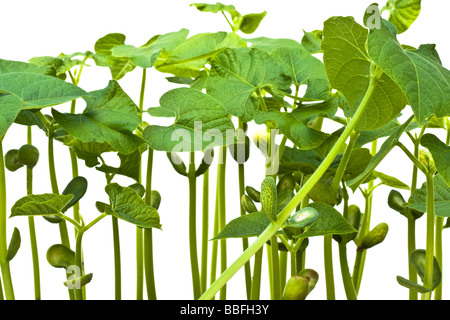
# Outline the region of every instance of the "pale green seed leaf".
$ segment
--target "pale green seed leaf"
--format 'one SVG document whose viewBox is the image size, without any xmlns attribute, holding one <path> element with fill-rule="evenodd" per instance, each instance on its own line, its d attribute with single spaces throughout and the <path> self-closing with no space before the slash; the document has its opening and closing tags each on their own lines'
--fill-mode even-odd
<svg viewBox="0 0 450 320">
<path fill-rule="evenodd" d="M 282 90 L 289 88 L 291 79 L 285 72 L 285 68 L 267 53 L 259 49 L 253 48 L 241 48 L 239 49 L 224 49 L 214 56 L 211 62 L 211 67 L 210 76 L 207 81 L 206 86 L 207 92 L 222 103 L 229 114 L 236 116 L 245 122 L 252 120 L 255 113 L 259 106 L 258 99 L 254 97 L 255 92 L 268 84 Z"/>
<path fill-rule="evenodd" d="M 150 147 L 156 150 L 173 152 L 201 150 L 205 150 L 209 147 L 226 145 L 235 143 L 234 126 L 222 104 L 212 97 L 194 89 L 188 88 L 176 88 L 167 92 L 161 97 L 160 102 L 161 107 L 167 111 L 162 113 L 176 117 L 174 123 L 168 127 L 156 125 L 150 125 L 144 131 L 143 135 Z"/>
<path fill-rule="evenodd" d="M 389 10 L 389 21 L 394 24 L 397 29 L 399 34 L 405 32 L 412 24 L 416 20 L 420 13 L 421 7 L 421 0 L 389 0 L 386 5 L 385 9 Z"/>
</svg>

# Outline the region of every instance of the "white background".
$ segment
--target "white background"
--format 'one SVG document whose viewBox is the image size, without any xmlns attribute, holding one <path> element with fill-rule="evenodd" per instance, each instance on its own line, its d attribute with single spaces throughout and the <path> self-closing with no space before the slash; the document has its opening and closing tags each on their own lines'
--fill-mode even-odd
<svg viewBox="0 0 450 320">
<path fill-rule="evenodd" d="M 50 0 L 32 1 L 15 1 L 3 2 L 0 24 L 2 39 L 0 58 L 25 61 L 34 56 L 68 54 L 79 51 L 94 50 L 95 41 L 108 33 L 117 32 L 127 35 L 126 43 L 139 46 L 155 35 L 187 28 L 191 35 L 202 32 L 229 31 L 228 25 L 220 14 L 202 13 L 189 6 L 191 1 L 182 0 L 152 1 L 92 1 L 80 0 L 75 2 Z M 164 153 L 155 152 L 153 187 L 162 193 L 162 202 L 159 210 L 163 231 L 154 230 L 155 270 L 158 299 L 192 299 L 187 229 L 188 212 L 187 181 L 176 174 L 169 164 Z M 407 278 L 406 219 L 385 205 L 390 188 L 381 186 L 375 192 L 371 228 L 380 222 L 388 222 L 390 230 L 384 243 L 368 251 L 359 299 L 408 299 L 408 291 L 397 284 L 395 277 L 399 274 Z M 242 14 L 267 11 L 267 15 L 256 32 L 251 37 L 291 38 L 300 41 L 304 31 L 322 29 L 324 21 L 334 15 L 353 16 L 360 24 L 365 9 L 372 1 L 350 0 L 342 1 L 320 0 L 311 1 L 261 0 L 257 1 L 230 1 Z M 87 299 L 114 299 L 113 260 L 111 218 L 107 217 L 86 233 L 83 241 L 86 272 L 95 274 L 87 289 Z M 450 46 L 448 42 L 447 25 L 450 4 L 445 0 L 423 2 L 421 15 L 407 32 L 399 36 L 400 42 L 415 46 L 425 43 L 436 43 L 444 66 L 450 66 Z M 58 228 L 38 217 L 36 225 L 41 271 L 42 299 L 68 299 L 67 290 L 63 285 L 65 275 L 63 269 L 53 269 L 46 261 L 45 254 L 48 247 L 60 241 Z M 16 299 L 33 299 L 33 279 L 27 218 L 10 218 L 8 222 L 8 240 L 14 227 L 19 227 L 22 237 L 22 246 L 11 264 Z M 123 299 L 135 299 L 135 226 L 120 221 Z M 80 161 L 80 174 L 89 179 L 88 193 L 81 203 L 81 211 L 85 221 L 89 222 L 99 214 L 94 205 L 96 200 L 107 201 L 104 175 L 94 169 L 86 169 Z M 316 288 L 308 299 L 325 299 L 325 285 L 323 269 L 323 237 L 311 238 L 307 253 L 307 266 L 319 272 L 320 279 Z M 34 144 L 40 147 L 41 158 L 34 171 L 35 193 L 51 192 L 48 173 L 46 136 L 36 128 L 33 132 Z M 377 169 L 410 184 L 411 163 L 399 150 L 395 149 L 380 165 Z M 175 87 L 164 79 L 165 75 L 152 70 L 148 74 L 145 108 L 157 106 L 159 98 L 164 92 Z M 88 62 L 93 65 L 84 69 L 79 86 L 87 91 L 105 88 L 110 77 L 108 68 L 95 67 L 93 60 Z M 229 161 L 227 165 L 227 220 L 239 216 L 236 162 Z M 25 169 L 7 174 L 8 209 L 25 193 Z M 71 179 L 69 152 L 60 143 L 56 143 L 56 166 L 60 191 Z M 252 155 L 246 167 L 246 183 L 258 187 L 263 177 L 263 157 L 253 148 Z M 139 94 L 141 73 L 138 68 L 121 79 L 120 84 L 137 103 Z M 15 126 L 7 133 L 4 143 L 4 151 L 26 144 L 26 127 Z M 239 272 L 228 284 L 228 299 L 245 299 L 243 272 Z M 337 246 L 334 247 L 336 299 L 345 299 L 338 261 Z M 241 252 L 241 239 L 228 240 L 228 261 L 233 262 Z M 417 248 L 425 248 L 424 217 L 417 225 Z M 214 163 L 211 168 L 211 215 L 213 211 L 216 167 Z M 448 231 L 444 231 L 444 272 L 449 262 L 447 251 Z M 269 299 L 267 277 L 263 277 L 262 299 Z M 450 295 L 450 284 L 444 273 L 444 299 Z M 349 264 L 353 266 L 354 248 L 349 244 Z M 357 192 L 353 201 L 363 209 L 363 201 Z M 201 180 L 199 180 L 198 212 L 201 213 Z M 129 178 L 116 180 L 124 185 L 133 183 Z M 72 247 L 74 246 L 73 229 L 69 226 Z M 61 105 L 58 110 L 69 111 L 69 105 Z M 77 111 L 82 112 L 82 101 L 79 101 Z M 409 191 L 401 191 L 407 200 Z M 424 178 L 419 174 L 419 187 Z M 264 269 L 268 259 L 264 255 Z M 408 106 L 404 112 L 411 114 Z M 250 132 L 258 129 L 252 125 Z M 409 140 L 403 142 L 410 147 Z"/>
</svg>

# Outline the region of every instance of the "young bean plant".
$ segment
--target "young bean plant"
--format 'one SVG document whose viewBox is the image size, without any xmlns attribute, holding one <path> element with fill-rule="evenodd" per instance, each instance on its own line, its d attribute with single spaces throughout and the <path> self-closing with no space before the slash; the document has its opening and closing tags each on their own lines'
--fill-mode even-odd
<svg viewBox="0 0 450 320">
<path fill-rule="evenodd" d="M 357 300 L 364 284 L 371 253 L 382 248 L 390 233 L 390 221 L 378 222 L 378 201 L 387 202 L 393 220 L 401 215 L 407 229 L 404 265 L 391 263 L 398 276 L 390 279 L 393 286 L 400 286 L 409 300 L 442 300 L 445 247 L 443 237 L 450 213 L 450 71 L 443 66 L 435 44 L 412 45 L 400 42 L 400 34 L 407 33 L 421 11 L 421 0 L 389 0 L 381 6 L 369 3 L 360 17 L 332 16 L 323 22 L 323 29 L 307 31 L 298 39 L 251 36 L 265 19 L 267 12 L 241 14 L 234 5 L 191 3 L 192 10 L 226 19 L 227 31 L 193 33 L 184 28 L 161 34 L 149 34 L 145 43 L 130 44 L 123 33 L 108 33 L 94 42 L 90 50 L 66 54 L 30 57 L 28 61 L 0 59 L 0 299 L 22 299 L 15 289 L 14 257 L 21 254 L 22 236 L 30 240 L 33 282 L 28 284 L 36 300 L 46 299 L 41 290 L 48 284 L 40 279 L 42 268 L 64 268 L 63 278 L 52 278 L 67 288 L 67 300 L 88 300 L 91 282 L 112 283 L 114 300 L 122 299 L 131 272 L 124 270 L 123 250 L 136 252 L 133 279 L 136 300 L 158 300 L 158 287 L 175 286 L 177 271 L 167 278 L 158 274 L 163 263 L 155 254 L 155 248 L 163 248 L 165 254 L 179 254 L 186 243 L 189 259 L 178 256 L 176 269 L 189 269 L 192 300 L 235 299 L 227 290 L 228 282 L 242 270 L 241 290 L 245 299 L 305 300 L 320 283 L 325 284 L 321 299 L 338 300 L 337 285 L 343 288 L 346 300 Z M 105 263 L 101 268 L 113 270 L 113 279 L 92 271 L 91 252 L 111 247 L 112 264 Z M 394 170 L 386 172 L 380 164 L 395 154 L 411 170 L 410 181 L 401 181 Z M 148 105 L 149 84 L 156 80 L 148 75 L 162 74 L 168 90 L 156 93 L 159 104 Z M 87 70 L 107 71 L 107 78 L 93 90 L 82 87 Z M 185 234 L 176 235 L 173 245 L 155 235 L 180 224 L 180 216 L 186 216 Z M 59 234 L 44 248 L 36 219 L 44 221 Z M 166 182 L 172 186 L 168 193 L 161 192 L 161 181 L 154 179 L 154 173 L 165 169 Z M 112 236 L 92 239 L 100 225 L 106 225 Z M 135 236 L 125 249 L 123 230 L 132 226 Z M 20 141 L 8 134 L 12 128 L 25 131 L 26 140 Z M 138 86 L 133 92 L 122 80 L 137 75 Z M 6 227 L 26 217 L 29 230 Z M 422 220 L 425 234 L 424 246 L 417 246 Z M 37 168 L 48 180 L 45 184 L 33 178 Z M 388 188 L 388 196 L 379 200 L 377 188 Z M 308 246 L 318 239 L 323 243 L 321 252 Z M 22 189 L 9 188 L 9 178 L 19 181 Z M 321 265 L 312 265 L 310 256 L 323 256 Z M 64 164 L 54 159 L 64 152 L 69 160 Z M 67 176 L 58 175 L 59 166 L 71 173 Z M 253 176 L 255 163 L 260 163 L 259 175 Z M 101 175 L 101 188 L 92 180 Z M 96 199 L 92 204 L 86 200 L 86 194 Z M 168 202 L 177 210 L 166 210 Z M 229 246 L 239 240 L 239 247 Z"/>
</svg>

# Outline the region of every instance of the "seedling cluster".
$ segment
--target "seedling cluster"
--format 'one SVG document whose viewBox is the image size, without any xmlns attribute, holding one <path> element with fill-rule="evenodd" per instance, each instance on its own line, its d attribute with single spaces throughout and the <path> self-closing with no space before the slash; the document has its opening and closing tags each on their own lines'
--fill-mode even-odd
<svg viewBox="0 0 450 320">
<path fill-rule="evenodd" d="M 435 45 L 423 44 L 417 48 L 399 42 L 397 36 L 408 30 L 418 16 L 421 8 L 420 0 L 389 0 L 383 7 L 373 4 L 362 13 L 364 26 L 351 17 L 333 16 L 323 22 L 323 29 L 305 32 L 301 39 L 251 37 L 263 20 L 267 12 L 242 14 L 232 5 L 193 3 L 193 10 L 223 15 L 232 30 L 189 35 L 187 28 L 151 36 L 147 42 L 138 46 L 127 43 L 125 34 L 109 33 L 97 40 L 91 51 L 49 56 L 30 57 L 29 61 L 0 60 L 0 233 L 1 299 L 16 299 L 11 263 L 21 247 L 21 234 L 28 231 L 16 229 L 9 238 L 6 225 L 17 219 L 28 219 L 34 277 L 35 299 L 41 299 L 39 255 L 44 249 L 49 266 L 65 270 L 68 299 L 85 300 L 91 281 L 112 281 L 90 271 L 89 258 L 83 255 L 83 236 L 95 231 L 94 225 L 112 221 L 116 299 L 122 299 L 119 224 L 133 224 L 136 229 L 136 299 L 158 299 L 153 250 L 154 242 L 153 231 L 165 232 L 159 215 L 176 215 L 163 213 L 163 201 L 178 202 L 179 213 L 189 215 L 187 229 L 190 261 L 180 262 L 179 268 L 190 267 L 193 299 L 227 299 L 227 282 L 242 268 L 245 275 L 242 288 L 249 300 L 261 299 L 261 278 L 268 276 L 271 299 L 304 300 L 321 280 L 327 285 L 324 299 L 335 299 L 335 282 L 341 282 L 350 301 L 358 298 L 367 256 L 372 248 L 382 246 L 389 231 L 389 221 L 370 226 L 374 211 L 373 194 L 380 185 L 391 189 L 386 201 L 391 209 L 406 218 L 408 229 L 408 275 L 399 274 L 393 285 L 403 286 L 411 299 L 442 299 L 442 232 L 449 225 L 445 220 L 450 214 L 450 71 L 442 65 Z M 152 172 L 159 164 L 153 160 L 156 153 L 163 153 L 173 169 L 166 179 L 186 181 L 188 203 L 183 203 L 175 194 L 162 194 L 152 187 Z M 148 70 L 153 69 L 165 75 L 173 89 L 160 93 L 159 106 L 146 106 L 144 99 Z M 395 149 L 401 150 L 411 168 L 411 181 L 405 183 L 394 177 L 396 172 L 380 172 L 379 165 Z M 106 86 L 88 92 L 79 85 L 85 68 L 108 68 L 111 76 Z M 54 153 L 56 143 L 70 154 L 72 178 L 60 193 Z M 59 230 L 60 239 L 48 248 L 39 248 L 35 220 L 42 218 Z M 324 274 L 320 274 L 307 262 L 309 239 L 323 237 Z M 13 205 L 7 205 L 7 177 L 24 170 L 27 178 Z M 45 152 L 48 164 L 39 168 L 47 168 L 51 189 L 44 192 L 33 186 L 33 171 Z M 140 97 L 135 102 L 121 85 L 121 80 L 137 69 L 141 75 Z M 262 157 L 264 177 L 257 183 L 246 183 L 246 165 L 251 157 Z M 24 128 L 27 138 L 11 150 L 3 150 L 11 126 Z M 79 167 L 104 175 L 104 190 L 90 189 L 90 177 L 79 175 Z M 426 248 L 415 248 L 417 219 L 426 219 Z M 227 261 L 228 241 L 242 241 L 242 252 L 234 262 Z M 228 185 L 226 168 L 229 161 L 237 164 L 237 186 Z M 339 247 L 340 278 L 333 274 L 333 242 Z M 86 194 L 99 196 L 94 208 L 79 208 Z M 227 206 L 232 193 L 228 189 L 239 190 L 238 207 Z M 47 139 L 47 145 L 32 145 L 36 134 Z M 364 208 L 354 204 L 357 193 L 364 198 Z M 428 129 L 443 131 L 447 138 L 443 141 Z M 249 136 L 249 127 L 264 128 L 254 136 Z M 262 273 L 265 254 L 267 258 L 268 275 Z M 216 177 L 209 176 L 211 166 L 216 166 Z M 210 192 L 215 190 L 215 202 L 210 204 Z M 414 146 L 411 150 L 403 143 L 405 138 Z M 353 249 L 355 259 L 350 259 L 346 252 Z M 74 229 L 74 239 L 70 239 L 69 226 Z M 117 166 L 108 161 L 115 156 Z M 172 124 L 161 125 L 162 118 Z M 417 185 L 422 176 L 426 183 Z M 337 128 L 330 133 L 329 124 Z M 199 213 L 198 195 L 202 200 Z"/>
</svg>

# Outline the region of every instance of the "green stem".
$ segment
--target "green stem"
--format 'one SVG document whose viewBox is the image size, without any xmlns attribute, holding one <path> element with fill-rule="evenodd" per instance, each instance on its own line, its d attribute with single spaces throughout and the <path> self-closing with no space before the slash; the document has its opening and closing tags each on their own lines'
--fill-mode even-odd
<svg viewBox="0 0 450 320">
<path fill-rule="evenodd" d="M 225 190 L 226 192 L 225 184 L 226 162 L 226 156 L 227 146 L 219 147 L 219 153 L 218 176 L 218 186 L 219 194 L 218 198 L 219 206 L 219 229 L 221 230 L 225 227 L 226 223 L 226 203 Z M 220 239 L 221 267 L 221 274 L 227 269 L 227 244 L 226 239 Z M 224 285 L 220 290 L 220 300 L 226 300 L 226 286 Z"/>
<path fill-rule="evenodd" d="M 144 233 L 143 228 L 136 226 L 135 230 L 136 238 L 136 300 L 143 300 L 143 290 L 144 270 L 144 264 L 143 249 Z"/>
<path fill-rule="evenodd" d="M 435 256 L 438 263 L 441 269 L 442 270 L 443 270 L 442 261 L 443 263 L 442 254 L 442 234 L 444 222 L 444 218 L 439 216 L 436 216 L 436 222 L 435 220 L 436 225 L 435 238 Z M 436 287 L 435 292 L 434 300 L 442 300 L 442 280 L 439 285 Z"/>
<path fill-rule="evenodd" d="M 147 295 L 149 300 L 156 300 L 157 297 L 156 292 L 156 288 L 154 272 L 153 242 L 153 230 L 150 228 L 146 228 L 144 231 L 144 262 L 146 282 L 147 291 Z M 146 204 L 151 205 L 152 176 L 153 162 L 153 149 L 149 147 L 148 150 L 147 171 L 146 176 L 146 187 L 145 200 Z"/>
<path fill-rule="evenodd" d="M 40 270 L 39 265 L 38 250 L 36 232 L 34 217 L 29 215 L 28 220 L 30 238 L 31 250 L 32 254 L 33 272 L 34 286 L 35 300 L 41 300 L 40 279 Z M 33 192 L 33 169 L 27 166 L 26 171 L 27 191 L 27 195 L 31 195 Z M 31 145 L 32 143 L 32 127 L 28 125 L 27 130 L 27 143 Z"/>
<path fill-rule="evenodd" d="M 326 292 L 327 300 L 335 300 L 335 296 L 334 275 L 333 271 L 332 248 L 332 235 L 325 235 L 324 238 L 324 262 L 325 274 L 326 288 Z"/>
<path fill-rule="evenodd" d="M 210 281 L 211 285 L 216 279 L 217 264 L 218 254 L 218 240 L 213 240 L 212 244 L 211 255 Z M 213 235 L 215 238 L 219 232 L 219 203 L 218 199 L 219 195 L 218 184 L 219 181 L 217 179 L 216 184 L 216 188 L 215 207 L 214 216 Z"/>
<path fill-rule="evenodd" d="M 203 175 L 203 183 L 202 206 L 202 242 L 201 265 L 201 288 L 202 294 L 206 290 L 207 286 L 207 282 L 208 250 L 208 233 L 209 227 L 208 229 L 209 219 L 209 169 Z"/>
<path fill-rule="evenodd" d="M 250 300 L 258 300 L 260 299 L 261 277 L 262 269 L 263 253 L 263 249 L 261 248 L 255 253 L 254 260 L 253 278 L 251 291 L 251 295 Z"/>
<path fill-rule="evenodd" d="M 195 152 L 191 150 L 190 154 L 190 158 L 188 175 L 189 185 L 189 240 L 190 256 L 192 279 L 194 300 L 196 300 L 200 297 L 201 293 L 201 288 L 199 267 L 198 262 L 197 242 L 196 223 L 196 177 L 195 173 L 196 169 L 195 164 Z"/>
<path fill-rule="evenodd" d="M 294 197 L 279 214 L 277 220 L 273 222 L 264 230 L 241 256 L 233 262 L 208 289 L 199 299 L 211 299 L 220 288 L 222 288 L 227 282 L 264 244 L 280 229 L 282 225 L 288 218 L 293 210 L 297 207 L 312 188 L 323 175 L 340 151 L 345 142 L 357 125 L 364 111 L 370 100 L 376 86 L 378 79 L 382 76 L 379 71 L 375 76 L 371 78 L 368 88 L 365 95 L 351 120 L 332 148 L 324 159 L 321 164 L 299 191 Z"/>
<path fill-rule="evenodd" d="M 433 180 L 434 172 L 430 170 L 426 174 L 427 198 L 426 226 L 426 254 L 425 261 L 424 284 L 425 288 L 431 288 L 432 284 L 433 269 L 434 255 L 434 225 L 435 215 L 434 192 L 434 182 Z M 431 300 L 431 292 L 428 293 L 422 294 L 422 300 Z"/>
<path fill-rule="evenodd" d="M 9 262 L 6 258 L 7 256 L 7 242 L 6 233 L 7 229 L 6 226 L 7 216 L 6 193 L 6 181 L 4 160 L 3 147 L 3 137 L 0 138 L 0 264 L 5 294 L 5 298 L 8 300 L 15 300 Z"/>
<path fill-rule="evenodd" d="M 116 217 L 112 216 L 113 243 L 114 253 L 114 267 L 115 289 L 115 300 L 121 300 L 121 257 L 120 248 L 119 229 L 118 220 Z"/>
<path fill-rule="evenodd" d="M 239 196 L 240 214 L 245 216 L 246 212 L 241 202 L 242 197 L 245 193 L 245 167 L 244 163 L 239 163 L 238 166 L 239 188 Z M 250 299 L 251 289 L 251 281 L 252 283 L 251 276 L 250 264 L 248 261 L 244 266 L 244 270 L 245 280 L 247 299 Z M 248 238 L 243 238 L 242 242 L 243 252 L 248 248 Z M 243 130 L 243 124 L 241 120 L 239 120 L 239 132 L 245 134 Z"/>
</svg>

